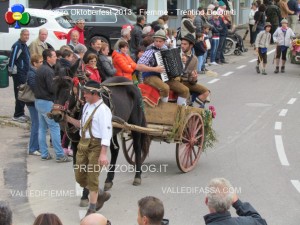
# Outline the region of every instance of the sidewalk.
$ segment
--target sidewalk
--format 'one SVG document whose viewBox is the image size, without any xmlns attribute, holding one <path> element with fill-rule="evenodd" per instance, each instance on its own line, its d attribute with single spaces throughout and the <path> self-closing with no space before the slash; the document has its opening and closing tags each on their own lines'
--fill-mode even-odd
<svg viewBox="0 0 300 225">
<path fill-rule="evenodd" d="M 29 123 L 22 123 L 16 122 L 11 119 L 14 113 L 14 108 L 15 102 L 13 86 L 13 81 L 11 77 L 9 79 L 9 87 L 5 88 L 0 88 L 0 100 L 1 104 L 0 111 L 0 124 L 3 125 L 16 126 L 25 129 L 29 129 L 30 125 Z M 25 105 L 25 114 L 28 115 L 29 115 L 29 113 L 27 108 Z"/>
</svg>

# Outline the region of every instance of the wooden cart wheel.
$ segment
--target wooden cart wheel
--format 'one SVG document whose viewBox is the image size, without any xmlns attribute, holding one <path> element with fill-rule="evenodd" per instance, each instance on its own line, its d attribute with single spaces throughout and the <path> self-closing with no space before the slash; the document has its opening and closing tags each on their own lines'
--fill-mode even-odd
<svg viewBox="0 0 300 225">
<path fill-rule="evenodd" d="M 125 157 L 127 162 L 132 165 L 135 165 L 135 153 L 133 149 L 133 141 L 131 135 L 132 134 L 124 133 L 121 138 L 122 142 L 122 147 L 124 154 Z M 149 144 L 143 148 L 148 148 L 146 149 L 142 149 L 141 163 L 143 163 L 144 162 L 147 155 L 145 152 L 149 152 L 149 151 L 151 140 L 149 139 Z M 149 138 L 151 137 L 147 137 Z"/>
<path fill-rule="evenodd" d="M 183 129 L 181 143 L 176 143 L 176 159 L 178 167 L 181 171 L 185 173 L 191 171 L 196 165 L 200 157 L 202 150 L 204 139 L 204 126 L 202 118 L 200 114 L 192 113 L 187 116 Z"/>
</svg>

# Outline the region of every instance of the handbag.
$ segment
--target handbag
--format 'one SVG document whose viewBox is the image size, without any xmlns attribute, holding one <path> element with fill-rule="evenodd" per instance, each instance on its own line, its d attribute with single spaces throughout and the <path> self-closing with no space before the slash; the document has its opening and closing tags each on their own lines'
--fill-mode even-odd
<svg viewBox="0 0 300 225">
<path fill-rule="evenodd" d="M 252 27 L 252 31 L 253 33 L 256 32 L 257 28 L 257 23 L 255 23 Z"/>
<path fill-rule="evenodd" d="M 33 92 L 30 87 L 27 83 L 27 82 L 23 84 L 21 84 L 18 88 L 18 100 L 25 102 L 33 102 L 35 101 L 35 97 Z"/>
<path fill-rule="evenodd" d="M 260 21 L 263 14 L 264 13 L 261 13 L 258 20 L 256 21 L 252 28 L 252 32 L 256 32 L 257 28 L 257 26 L 259 22 Z"/>
<path fill-rule="evenodd" d="M 206 39 L 205 42 L 207 50 L 210 50 L 211 48 L 211 44 L 209 39 Z"/>
</svg>

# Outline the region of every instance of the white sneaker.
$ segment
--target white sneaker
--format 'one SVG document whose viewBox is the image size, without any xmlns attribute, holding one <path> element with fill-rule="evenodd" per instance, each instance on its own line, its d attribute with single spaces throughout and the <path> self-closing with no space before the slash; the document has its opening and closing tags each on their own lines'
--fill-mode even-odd
<svg viewBox="0 0 300 225">
<path fill-rule="evenodd" d="M 219 65 L 219 64 L 215 62 L 211 62 L 211 65 Z"/>
<path fill-rule="evenodd" d="M 19 117 L 12 117 L 12 120 L 20 123 L 26 123 L 27 121 L 28 120 L 24 117 L 23 116 Z"/>
</svg>

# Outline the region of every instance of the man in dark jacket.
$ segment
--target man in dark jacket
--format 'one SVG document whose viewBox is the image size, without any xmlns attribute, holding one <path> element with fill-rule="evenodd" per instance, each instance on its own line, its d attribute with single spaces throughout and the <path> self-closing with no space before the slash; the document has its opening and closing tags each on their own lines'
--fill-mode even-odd
<svg viewBox="0 0 300 225">
<path fill-rule="evenodd" d="M 101 63 L 99 57 L 99 53 L 101 48 L 102 42 L 101 38 L 97 37 L 93 37 L 90 42 L 90 46 L 84 55 L 83 58 L 84 63 L 87 64 L 88 62 L 88 55 L 92 53 L 92 54 L 96 54 L 98 58 L 97 61 L 97 65 L 96 65 L 98 70 L 101 77 L 101 80 L 104 81 L 105 79 L 103 72 L 102 74 Z"/>
<path fill-rule="evenodd" d="M 60 163 L 63 162 L 68 162 L 70 161 L 68 157 L 64 155 L 63 149 L 61 145 L 60 128 L 59 124 L 53 120 L 48 118 L 47 114 L 51 111 L 53 105 L 54 95 L 53 79 L 55 75 L 54 68 L 57 59 L 55 51 L 51 49 L 46 49 L 43 53 L 44 64 L 38 68 L 36 76 L 36 84 L 34 92 L 36 100 L 35 101 L 35 106 L 38 112 L 39 122 L 39 144 L 41 155 L 42 160 L 49 160 L 53 158 L 48 151 L 48 147 L 46 143 L 46 139 L 47 129 L 49 126 L 53 147 L 56 154 L 56 162 Z"/>
<path fill-rule="evenodd" d="M 131 56 L 133 60 L 136 60 L 136 57 L 138 49 L 141 44 L 143 39 L 142 34 L 142 32 L 145 22 L 146 21 L 144 16 L 138 16 L 137 18 L 137 22 L 134 26 L 134 27 L 131 32 L 130 49 Z"/>
<path fill-rule="evenodd" d="M 287 4 L 288 4 L 288 6 L 289 10 L 293 11 L 293 14 L 289 14 L 287 20 L 288 18 L 288 23 L 290 24 L 290 28 L 295 32 L 296 32 L 296 28 L 298 17 L 299 7 L 298 9 L 298 4 L 297 0 L 289 0 Z"/>
<path fill-rule="evenodd" d="M 14 85 L 15 103 L 15 111 L 12 120 L 20 122 L 26 122 L 28 119 L 25 115 L 24 111 L 25 103 L 19 100 L 18 99 L 18 86 L 25 83 L 27 78 L 27 72 L 29 71 L 30 63 L 30 53 L 28 47 L 26 43 L 29 39 L 29 31 L 26 29 L 22 29 L 20 34 L 20 38 L 12 47 L 9 63 L 8 68 L 9 71 L 12 75 Z"/>
<path fill-rule="evenodd" d="M 272 25 L 270 33 L 271 33 L 271 44 L 274 44 L 273 37 L 274 32 L 275 32 L 279 25 L 280 17 L 281 17 L 280 10 L 278 6 L 274 4 L 273 3 L 271 0 L 269 0 L 267 6 L 267 8 L 265 12 L 266 18 L 266 22 L 270 22 Z"/>
<path fill-rule="evenodd" d="M 206 190 L 208 190 L 205 202 L 210 212 L 211 213 L 204 216 L 205 223 L 208 225 L 220 225 L 218 224 L 227 225 L 231 225 L 235 224 L 242 225 L 267 225 L 266 221 L 262 218 L 259 214 L 249 203 L 240 201 L 233 188 L 229 181 L 223 178 L 213 178 L 210 182 Z M 236 209 L 236 213 L 240 216 L 238 217 L 231 217 L 229 210 L 231 205 Z"/>
</svg>

